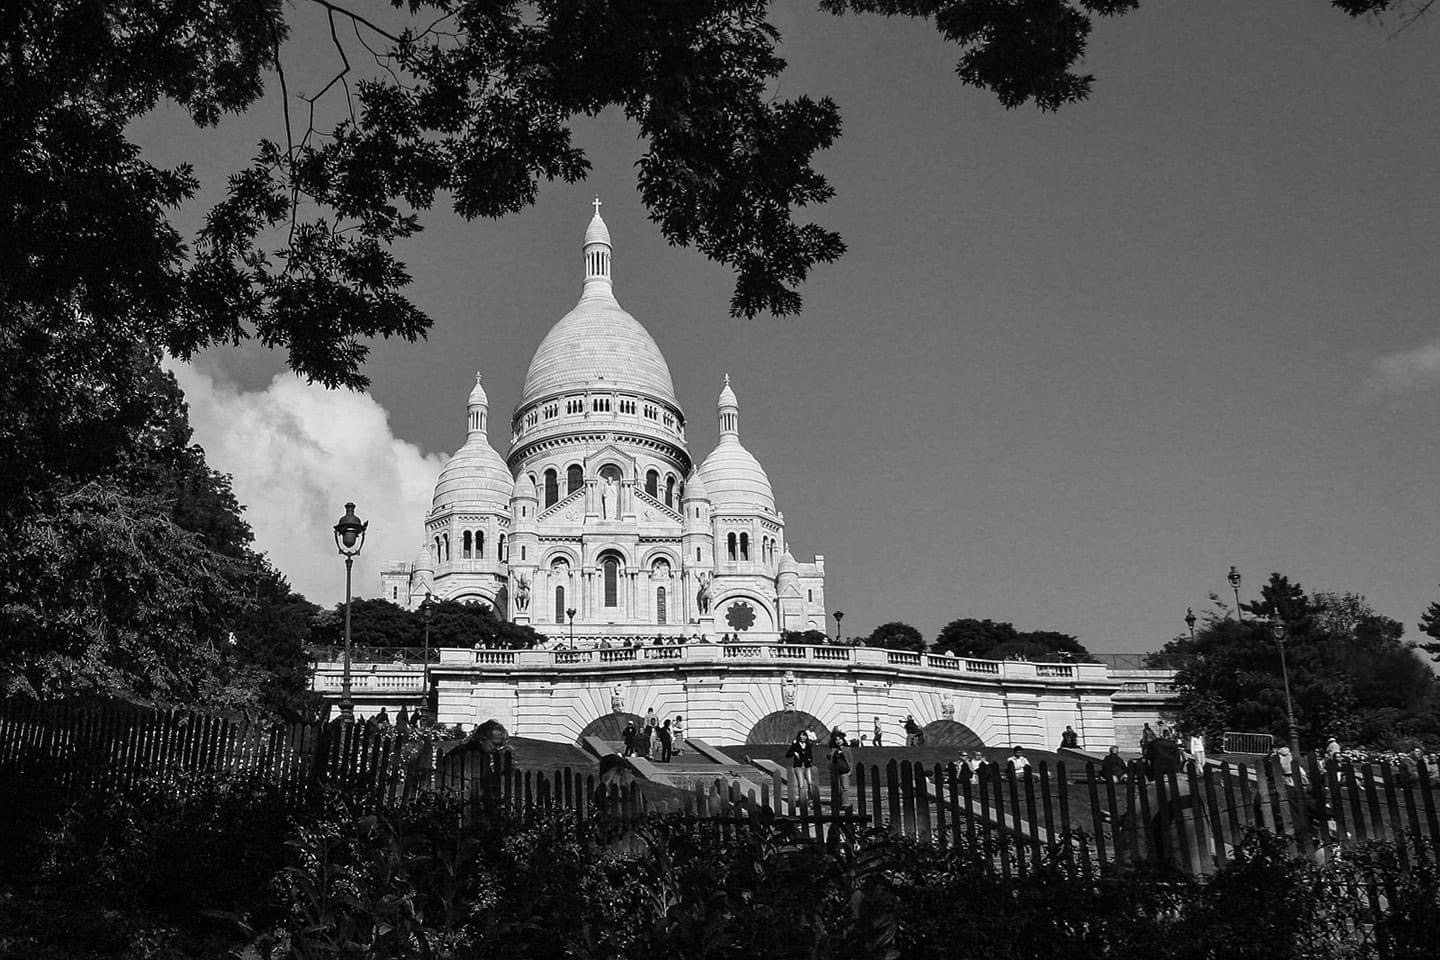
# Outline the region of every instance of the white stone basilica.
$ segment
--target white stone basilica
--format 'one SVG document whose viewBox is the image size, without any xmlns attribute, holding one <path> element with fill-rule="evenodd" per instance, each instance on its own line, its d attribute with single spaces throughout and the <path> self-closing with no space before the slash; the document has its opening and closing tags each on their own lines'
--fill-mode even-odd
<svg viewBox="0 0 1440 960">
<path fill-rule="evenodd" d="M 485 602 L 505 617 L 556 638 L 583 640 L 736 634 L 755 641 L 775 640 L 781 631 L 827 630 L 823 557 L 799 564 L 787 550 L 784 523 L 765 471 L 740 441 L 738 402 L 727 375 L 717 403 L 718 443 L 698 468 L 693 468 L 685 436 L 686 418 L 678 403 L 667 362 L 647 330 L 619 305 L 612 292 L 610 236 L 597 204 L 584 238 L 584 284 L 579 303 L 550 329 L 533 356 L 511 422 L 510 454 L 503 459 L 489 442 L 489 403 L 478 373 L 467 403 L 467 438 L 438 476 L 422 548 L 413 563 L 389 563 L 381 573 L 383 597 L 413 609 L 427 596 Z"/>
</svg>

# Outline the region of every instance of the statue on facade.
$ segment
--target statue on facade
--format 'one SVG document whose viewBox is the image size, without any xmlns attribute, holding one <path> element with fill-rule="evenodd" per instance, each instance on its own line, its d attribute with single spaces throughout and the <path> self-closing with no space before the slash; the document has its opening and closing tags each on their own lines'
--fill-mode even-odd
<svg viewBox="0 0 1440 960">
<path fill-rule="evenodd" d="M 611 704 L 612 712 L 619 714 L 624 712 L 623 683 L 617 683 L 612 687 L 611 698 Z"/>
<path fill-rule="evenodd" d="M 528 605 L 530 597 L 530 584 L 528 578 L 523 573 L 517 575 L 514 597 L 516 609 L 523 612 L 528 609 Z"/>
<path fill-rule="evenodd" d="M 783 709 L 788 712 L 795 710 L 796 694 L 798 683 L 793 672 L 786 670 L 783 676 L 781 684 L 781 692 Z"/>
<path fill-rule="evenodd" d="M 941 699 L 941 715 L 944 720 L 949 721 L 954 721 L 954 709 L 955 711 L 953 696 L 947 692 Z"/>
<path fill-rule="evenodd" d="M 697 608 L 702 615 L 708 615 L 710 608 L 710 584 L 711 574 L 707 572 L 702 572 L 697 575 L 699 586 L 696 598 Z"/>
<path fill-rule="evenodd" d="M 613 478 L 606 476 L 601 487 L 601 519 L 613 519 L 618 518 L 617 486 Z M 611 516 L 612 511 L 616 516 Z"/>
</svg>

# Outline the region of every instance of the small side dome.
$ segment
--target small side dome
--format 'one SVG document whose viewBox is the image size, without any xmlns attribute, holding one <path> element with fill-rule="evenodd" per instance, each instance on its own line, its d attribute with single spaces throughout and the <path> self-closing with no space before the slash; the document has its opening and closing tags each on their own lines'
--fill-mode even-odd
<svg viewBox="0 0 1440 960">
<path fill-rule="evenodd" d="M 782 577 L 787 576 L 798 576 L 799 569 L 798 564 L 790 553 L 787 548 L 782 555 L 777 568 L 777 575 Z"/>
<path fill-rule="evenodd" d="M 510 497 L 514 482 L 503 460 L 481 435 L 472 434 L 467 441 L 447 462 L 437 479 L 432 500 L 432 509 L 437 510 L 444 506 L 464 506 L 467 510 L 508 515 Z"/>
<path fill-rule="evenodd" d="M 522 471 L 515 479 L 512 490 L 512 499 L 527 499 L 534 500 L 538 499 L 536 486 L 527 473 Z"/>
<path fill-rule="evenodd" d="M 698 470 L 698 477 L 707 493 L 713 509 L 719 513 L 775 513 L 775 500 L 768 477 L 756 458 L 740 443 L 738 437 L 732 434 L 723 437 Z"/>
<path fill-rule="evenodd" d="M 684 483 L 682 501 L 699 500 L 708 499 L 708 492 L 702 479 L 698 467 L 691 472 Z"/>
<path fill-rule="evenodd" d="M 419 550 L 413 563 L 413 569 L 415 573 L 428 572 L 433 572 L 434 568 L 432 559 L 428 546 L 422 545 Z"/>
</svg>

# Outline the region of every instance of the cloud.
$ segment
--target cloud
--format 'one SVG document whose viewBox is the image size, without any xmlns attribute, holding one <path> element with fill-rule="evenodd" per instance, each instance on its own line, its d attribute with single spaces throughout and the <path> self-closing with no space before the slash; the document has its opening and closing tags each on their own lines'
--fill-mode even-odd
<svg viewBox="0 0 1440 960">
<path fill-rule="evenodd" d="M 1371 371 L 1365 383 L 1365 392 L 1372 397 L 1423 388 L 1440 383 L 1440 340 L 1436 340 L 1411 350 L 1392 353 L 1376 357 L 1371 363 Z"/>
<path fill-rule="evenodd" d="M 393 436 L 387 411 L 368 395 L 310 386 L 288 373 L 277 375 L 264 391 L 244 391 L 188 364 L 166 360 L 187 398 L 195 441 L 203 446 L 210 467 L 233 476 L 233 489 L 255 534 L 255 548 L 267 554 L 300 593 L 327 607 L 343 599 L 344 568 L 333 541 L 332 525 L 343 514 L 345 501 L 355 501 L 358 515 L 370 524 L 364 550 L 354 563 L 354 591 L 357 596 L 380 596 L 378 571 L 387 560 L 412 560 L 423 538 L 423 520 L 444 455 L 426 455 L 415 445 Z"/>
</svg>

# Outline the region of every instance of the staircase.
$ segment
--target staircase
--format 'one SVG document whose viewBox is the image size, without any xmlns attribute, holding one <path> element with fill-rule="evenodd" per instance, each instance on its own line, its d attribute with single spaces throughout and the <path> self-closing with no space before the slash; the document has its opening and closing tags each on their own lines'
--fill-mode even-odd
<svg viewBox="0 0 1440 960">
<path fill-rule="evenodd" d="M 630 768 L 637 778 L 687 791 L 693 790 L 697 785 L 709 788 L 718 779 L 728 783 L 738 780 L 741 793 L 753 792 L 759 797 L 762 782 L 769 782 L 769 776 L 751 764 L 739 762 L 701 740 L 685 740 L 683 752 L 666 762 L 634 756 L 623 757 L 623 743 L 590 737 L 583 740 L 582 749 L 599 759 L 612 756 Z"/>
</svg>

